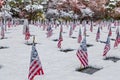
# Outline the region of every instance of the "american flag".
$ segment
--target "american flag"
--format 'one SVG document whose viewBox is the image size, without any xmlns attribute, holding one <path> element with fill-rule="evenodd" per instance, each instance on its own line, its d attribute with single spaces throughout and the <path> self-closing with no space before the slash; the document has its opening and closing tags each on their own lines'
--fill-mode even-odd
<svg viewBox="0 0 120 80">
<path fill-rule="evenodd" d="M 12 27 L 11 26 L 11 21 L 9 19 L 7 26 L 8 24 L 8 28 Z"/>
<path fill-rule="evenodd" d="M 102 21 L 99 25 L 99 26 L 102 31 L 103 27 L 103 23 Z"/>
<path fill-rule="evenodd" d="M 119 32 L 119 27 L 117 27 L 116 32 L 117 35 Z"/>
<path fill-rule="evenodd" d="M 114 25 L 116 28 L 117 24 L 117 23 L 118 22 L 114 21 Z"/>
<path fill-rule="evenodd" d="M 110 26 L 109 32 L 109 36 L 112 36 L 112 31 Z"/>
<path fill-rule="evenodd" d="M 43 71 L 41 62 L 39 58 L 38 53 L 34 44 L 32 47 L 31 57 L 29 71 L 28 78 L 29 80 L 33 80 L 36 75 L 43 75 L 45 73 Z"/>
<path fill-rule="evenodd" d="M 100 38 L 100 28 L 98 26 L 98 30 L 96 36 L 96 42 L 97 40 L 97 43 Z"/>
<path fill-rule="evenodd" d="M 86 35 L 86 26 L 84 26 L 84 32 L 83 33 L 85 37 Z"/>
<path fill-rule="evenodd" d="M 114 45 L 114 47 L 118 47 L 118 44 L 120 44 L 120 35 L 118 31 L 117 35 Z"/>
<path fill-rule="evenodd" d="M 91 21 L 90 27 L 90 31 L 93 32 L 93 22 Z"/>
<path fill-rule="evenodd" d="M 110 21 L 108 24 L 108 31 L 110 29 L 111 25 Z"/>
<path fill-rule="evenodd" d="M 61 48 L 61 43 L 63 40 L 62 36 L 62 32 L 60 32 L 59 37 L 59 39 L 57 45 L 58 48 Z"/>
<path fill-rule="evenodd" d="M 87 67 L 88 65 L 88 57 L 87 50 L 86 41 L 86 37 L 85 37 L 82 42 L 82 44 L 81 44 L 79 49 L 77 50 L 76 54 L 81 63 L 83 67 Z"/>
<path fill-rule="evenodd" d="M 53 31 L 50 25 L 47 29 L 47 38 L 52 36 L 52 31 Z"/>
<path fill-rule="evenodd" d="M 73 27 L 71 25 L 69 32 L 69 36 L 70 38 L 73 33 Z"/>
<path fill-rule="evenodd" d="M 73 23 L 73 29 L 74 31 L 76 27 L 76 23 Z"/>
<path fill-rule="evenodd" d="M 5 33 L 4 26 L 1 22 L 1 38 L 2 40 L 5 36 Z"/>
<path fill-rule="evenodd" d="M 79 28 L 79 32 L 78 39 L 78 43 L 80 43 L 82 39 L 81 30 L 81 28 Z"/>
<path fill-rule="evenodd" d="M 25 40 L 29 40 L 30 38 L 30 33 L 28 28 L 26 28 L 25 36 Z"/>
<path fill-rule="evenodd" d="M 104 48 L 103 56 L 107 56 L 106 55 L 110 49 L 110 36 L 108 34 L 108 36 L 105 47 Z"/>
<path fill-rule="evenodd" d="M 61 23 L 60 30 L 60 32 L 63 32 L 63 28 Z"/>
</svg>

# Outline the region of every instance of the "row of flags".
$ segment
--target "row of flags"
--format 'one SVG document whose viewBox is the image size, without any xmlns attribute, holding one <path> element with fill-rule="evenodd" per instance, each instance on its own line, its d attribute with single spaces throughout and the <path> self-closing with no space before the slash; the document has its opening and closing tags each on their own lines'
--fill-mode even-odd
<svg viewBox="0 0 120 80">
<path fill-rule="evenodd" d="M 84 68 L 89 66 L 88 61 L 88 55 L 86 41 L 86 26 L 85 26 L 83 31 L 84 37 L 82 40 L 82 36 L 81 27 L 79 28 L 78 39 L 77 38 L 78 43 L 81 43 L 79 48 L 76 53 L 76 55 L 78 58 L 80 62 L 82 67 Z M 31 57 L 29 71 L 28 78 L 29 80 L 33 80 L 36 75 L 44 75 L 44 71 L 43 71 L 41 62 L 39 58 L 39 56 L 36 49 L 35 45 L 33 45 L 32 48 Z M 110 26 L 109 31 L 106 43 L 105 42 L 105 46 L 103 52 L 103 56 L 106 56 L 107 54 L 110 50 L 110 36 L 112 35 L 112 31 Z M 57 45 L 57 47 L 61 49 L 61 45 L 63 40 L 62 31 L 63 33 L 63 27 L 61 24 L 60 28 L 59 37 Z M 25 34 L 24 32 L 25 36 L 25 40 L 28 40 L 30 38 L 30 34 L 29 29 L 26 25 L 25 30 Z M 53 32 L 52 26 L 49 25 L 46 30 L 47 30 L 47 37 L 51 37 L 52 35 L 52 30 Z M 117 47 L 120 42 L 120 36 L 119 31 L 118 29 L 117 36 L 115 41 L 115 45 L 117 45 L 113 47 Z M 96 34 L 96 41 L 99 41 L 100 37 L 100 28 L 99 26 Z M 70 38 L 73 32 L 73 28 L 75 28 L 75 24 L 74 27 L 70 27 L 69 36 Z M 94 27 L 90 27 L 90 31 L 92 32 L 93 28 Z"/>
<path fill-rule="evenodd" d="M 87 50 L 86 41 L 86 37 L 84 37 L 83 41 L 82 41 L 80 46 L 76 53 L 77 56 L 81 64 L 81 67 L 85 68 L 88 67 L 88 57 Z M 107 41 L 106 41 L 103 53 L 103 56 L 105 56 L 105 58 L 107 54 L 111 48 L 110 45 L 110 34 L 108 34 Z M 120 44 L 120 35 L 118 32 L 118 34 L 115 41 L 114 46 L 115 44 L 114 48 L 115 47 L 119 46 L 117 45 Z"/>
<path fill-rule="evenodd" d="M 17 21 L 10 19 L 6 21 L 1 18 L 0 19 L 0 23 L 1 31 L 0 35 L 1 33 L 1 39 L 4 39 L 5 37 L 5 33 L 7 30 L 8 28 L 8 30 L 12 27 L 14 27 L 12 26 L 16 27 L 16 22 L 20 22 L 17 20 Z M 13 24 L 13 22 L 14 22 L 14 23 Z M 18 24 L 17 23 L 17 25 L 18 25 Z"/>
<path fill-rule="evenodd" d="M 88 67 L 88 57 L 86 43 L 86 37 L 85 37 L 82 42 L 79 49 L 77 50 L 76 54 L 78 58 L 79 59 L 82 66 L 80 67 L 86 68 L 84 67 Z M 110 28 L 108 35 L 107 40 L 105 44 L 105 46 L 103 52 L 103 56 L 107 57 L 106 56 L 107 54 L 110 50 L 111 49 L 110 44 L 110 37 L 112 34 L 111 30 Z M 118 31 L 117 35 L 114 45 L 114 47 L 118 47 L 118 46 L 120 43 L 120 35 Z M 98 29 L 98 34 L 99 32 L 99 27 Z"/>
<path fill-rule="evenodd" d="M 45 23 L 38 21 L 35 23 L 33 24 L 37 24 L 36 23 L 40 25 L 39 27 L 43 27 L 43 30 L 47 30 L 49 26 L 50 28 L 50 25 L 52 29 L 54 27 L 55 28 L 59 26 L 60 25 L 69 27 L 68 26 L 70 27 L 69 33 L 69 37 L 71 37 L 71 34 L 72 36 L 74 29 L 77 27 L 75 26 L 80 26 L 80 23 L 81 22 L 74 22 L 76 23 L 71 22 L 67 23 L 69 22 L 66 23 L 62 22 L 63 23 L 59 24 L 52 22 L 43 22 Z M 91 33 L 93 31 L 93 27 L 94 25 L 99 26 L 100 29 L 102 29 L 102 27 L 108 26 L 108 29 L 112 26 L 110 25 L 114 23 L 110 22 L 105 22 L 107 21 L 102 22 L 102 21 L 97 24 L 96 24 L 92 21 L 88 22 L 88 24 L 85 22 L 87 21 L 82 21 L 82 24 L 81 24 L 83 27 L 86 27 L 86 23 L 88 26 L 89 24 Z M 114 22 L 115 24 L 116 22 L 116 21 Z M 48 31 L 47 34 L 48 36 Z M 85 30 L 83 31 L 85 32 Z M 120 22 L 117 22 L 118 23 Z M 85 29 L 86 29 L 87 28 L 85 28 Z M 84 33 L 84 34 L 85 34 L 86 33 Z M 119 25 L 120 25 L 120 24 L 119 24 Z"/>
<path fill-rule="evenodd" d="M 36 75 L 44 75 L 44 71 L 43 71 L 41 62 L 39 58 L 38 53 L 34 44 L 33 43 L 32 49 L 30 63 L 29 71 L 28 78 L 29 80 L 33 80 Z M 84 36 L 84 38 L 80 45 L 79 49 L 77 50 L 76 54 L 81 64 L 81 67 L 85 68 L 89 66 L 88 63 L 88 56 L 87 49 L 86 40 L 86 36 Z M 106 55 L 110 49 L 110 36 L 108 33 L 108 35 L 105 47 L 104 46 L 103 56 L 107 56 Z M 58 44 L 58 48 L 61 48 L 61 41 L 63 40 L 62 37 L 62 32 L 60 29 L 60 32 Z M 117 39 L 118 43 L 120 43 L 119 40 L 120 40 L 120 36 L 118 41 Z"/>
<path fill-rule="evenodd" d="M 24 26 L 23 34 L 25 34 L 25 40 L 29 40 L 30 38 L 30 34 L 29 27 L 28 20 L 25 20 L 24 23 L 25 23 Z M 47 31 L 47 37 L 51 37 L 53 33 L 52 34 L 53 31 L 51 23 L 49 26 L 48 24 Z M 74 23 L 71 27 L 70 25 L 69 36 L 70 38 L 73 33 L 73 31 L 77 25 L 78 24 L 75 25 Z M 100 37 L 100 28 L 99 26 L 96 34 L 96 41 L 99 41 Z M 78 43 L 80 43 L 82 39 L 81 31 L 81 27 L 79 30 L 78 39 L 77 38 Z M 3 39 L 5 35 L 4 32 L 5 34 L 4 26 L 5 25 L 1 25 L 1 35 Z M 85 22 L 82 24 L 84 25 L 84 29 L 83 34 L 86 35 L 86 29 Z M 109 27 L 109 34 L 111 37 L 112 34 L 111 27 Z M 61 35 L 63 30 L 63 26 L 62 23 L 60 27 L 62 31 L 60 33 Z M 116 40 L 115 43 L 114 47 L 115 47 L 118 45 L 116 44 L 120 42 Z M 90 29 L 92 31 L 91 29 L 93 29 L 92 24 L 94 23 L 92 22 L 91 21 Z M 119 26 L 116 30 L 116 32 L 117 34 L 119 30 Z M 10 24 L 10 22 L 7 23 Z M 9 25 L 8 25 L 9 27 L 11 26 Z M 119 36 L 118 39 L 119 41 Z M 61 39 L 60 42 L 61 44 Z M 116 39 L 117 39 L 117 38 L 116 37 Z M 62 41 L 63 41 L 63 40 L 62 39 Z"/>
</svg>

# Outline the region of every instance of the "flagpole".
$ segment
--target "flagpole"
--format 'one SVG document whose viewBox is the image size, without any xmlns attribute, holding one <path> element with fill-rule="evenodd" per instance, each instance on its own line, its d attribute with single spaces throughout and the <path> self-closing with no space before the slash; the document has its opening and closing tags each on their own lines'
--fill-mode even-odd
<svg viewBox="0 0 120 80">
<path fill-rule="evenodd" d="M 81 71 L 82 68 L 82 64 L 81 62 L 80 69 Z"/>
</svg>

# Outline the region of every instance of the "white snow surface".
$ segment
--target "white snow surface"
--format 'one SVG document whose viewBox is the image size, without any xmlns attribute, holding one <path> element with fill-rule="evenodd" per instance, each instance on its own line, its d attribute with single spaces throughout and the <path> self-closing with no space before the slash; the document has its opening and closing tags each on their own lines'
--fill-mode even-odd
<svg viewBox="0 0 120 80">
<path fill-rule="evenodd" d="M 38 10 L 42 10 L 43 8 L 43 6 L 41 5 L 27 5 L 25 8 L 27 11 L 31 9 L 34 11 Z"/>
<path fill-rule="evenodd" d="M 87 6 L 84 10 L 84 8 L 80 9 L 84 17 L 85 16 L 92 16 L 94 12 L 88 7 Z"/>
<path fill-rule="evenodd" d="M 61 17 L 72 17 L 73 16 L 72 12 L 71 14 L 64 11 L 60 11 L 61 15 Z"/>
<path fill-rule="evenodd" d="M 36 48 L 38 52 L 42 65 L 43 69 L 45 74 L 43 75 L 37 76 L 33 79 L 36 80 L 114 80 L 120 80 L 120 61 L 118 61 L 115 63 L 111 61 L 107 61 L 103 60 L 103 56 L 102 55 L 105 44 L 98 42 L 95 41 L 96 34 L 98 26 L 94 26 L 93 32 L 90 32 L 89 29 L 91 27 L 87 27 L 87 35 L 89 35 L 89 37 L 87 37 L 87 44 L 91 44 L 94 45 L 94 46 L 87 48 L 89 63 L 90 66 L 102 68 L 101 70 L 91 75 L 85 73 L 79 72 L 76 71 L 76 69 L 80 67 L 80 62 L 76 55 L 76 52 L 79 47 L 79 45 L 81 44 L 77 43 L 77 39 L 75 39 L 69 38 L 69 27 L 68 29 L 65 25 L 63 28 L 63 36 L 62 49 L 67 49 L 69 48 L 74 49 L 76 50 L 66 53 L 62 52 L 61 53 L 57 47 L 57 42 L 54 42 L 53 39 L 58 39 L 59 37 L 59 27 L 55 28 L 53 28 L 53 33 L 52 37 L 48 38 L 46 38 L 46 31 L 43 31 L 43 29 L 39 27 L 33 26 L 35 25 L 30 25 L 30 32 L 31 34 L 36 36 L 36 38 L 35 42 L 37 42 Z M 31 46 L 25 45 L 26 41 L 24 40 L 24 36 L 22 33 L 23 25 L 19 25 L 19 26 L 8 29 L 7 30 L 5 33 L 5 35 L 7 39 L 4 39 L 0 40 L 0 46 L 6 46 L 10 48 L 6 49 L 0 49 L 0 65 L 3 67 L 1 68 L 0 69 L 0 80 L 28 80 L 28 76 L 30 60 L 31 52 Z M 111 49 L 108 53 L 107 56 L 115 56 L 120 57 L 120 44 L 118 48 L 113 48 L 114 41 L 111 41 Z M 106 41 L 108 33 L 107 27 L 103 27 L 103 30 L 101 30 L 101 41 Z M 72 36 L 74 37 L 78 37 L 78 35 L 79 27 L 82 25 L 78 26 L 77 26 Z M 116 28 L 112 28 L 113 34 L 111 38 L 116 38 L 116 36 L 115 32 Z M 29 41 L 27 42 L 32 42 L 32 36 Z M 82 33 L 84 29 L 82 26 Z M 112 27 L 114 27 L 113 24 Z"/>
<path fill-rule="evenodd" d="M 0 12 L 0 17 L 4 17 L 3 18 L 5 17 L 8 18 L 12 18 L 11 14 L 6 11 L 2 12 Z"/>
<path fill-rule="evenodd" d="M 57 9 L 53 9 L 49 8 L 46 14 L 58 15 L 59 15 L 59 13 Z"/>
</svg>

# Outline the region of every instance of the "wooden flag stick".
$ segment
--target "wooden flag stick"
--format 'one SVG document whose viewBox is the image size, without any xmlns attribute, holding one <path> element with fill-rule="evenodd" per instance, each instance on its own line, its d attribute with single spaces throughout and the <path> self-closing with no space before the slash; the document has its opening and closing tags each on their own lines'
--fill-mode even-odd
<svg viewBox="0 0 120 80">
<path fill-rule="evenodd" d="M 80 69 L 82 69 L 82 63 L 80 66 Z"/>
</svg>

